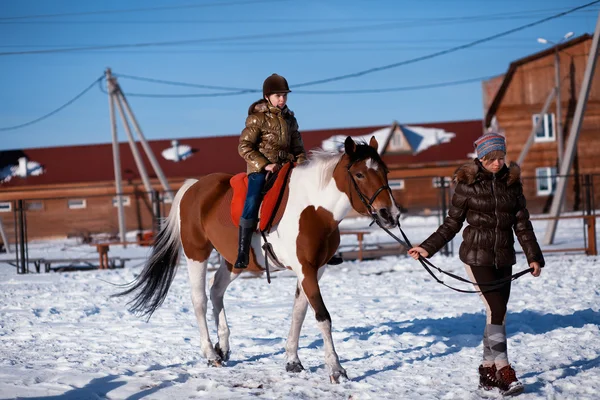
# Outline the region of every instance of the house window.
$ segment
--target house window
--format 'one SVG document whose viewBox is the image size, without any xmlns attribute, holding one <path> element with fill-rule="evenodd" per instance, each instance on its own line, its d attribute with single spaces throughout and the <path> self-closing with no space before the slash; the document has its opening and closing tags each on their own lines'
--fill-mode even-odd
<svg viewBox="0 0 600 400">
<path fill-rule="evenodd" d="M 543 120 L 540 125 L 539 129 L 536 131 L 535 138 L 535 142 L 546 142 L 555 141 L 555 114 L 543 114 Z M 541 114 L 533 114 L 533 126 L 535 127 L 537 123 L 541 116 Z"/>
<path fill-rule="evenodd" d="M 69 199 L 68 202 L 68 208 L 71 209 L 85 209 L 87 206 L 86 200 L 84 199 Z"/>
<path fill-rule="evenodd" d="M 432 183 L 434 188 L 441 188 L 442 186 L 442 182 L 441 177 L 436 177 L 432 179 Z M 443 177 L 443 182 L 445 187 L 449 187 L 451 182 L 451 178 L 449 177 Z"/>
<path fill-rule="evenodd" d="M 393 179 L 388 181 L 388 186 L 389 186 L 391 190 L 404 190 L 405 186 L 405 182 L 404 179 Z"/>
<path fill-rule="evenodd" d="M 10 202 L 0 202 L 0 212 L 11 212 L 12 210 L 12 203 Z"/>
<path fill-rule="evenodd" d="M 392 144 L 394 148 L 397 148 L 402 147 L 403 141 L 403 137 L 401 133 L 397 132 L 395 132 L 392 137 Z"/>
<path fill-rule="evenodd" d="M 131 203 L 130 197 L 131 196 L 121 196 L 123 206 L 130 206 L 130 201 Z M 118 197 L 113 197 L 112 202 L 113 206 L 116 207 L 118 206 Z"/>
<path fill-rule="evenodd" d="M 540 168 L 536 168 L 536 177 L 537 195 L 548 195 L 553 194 L 556 186 L 556 168 L 552 167 L 544 167 Z"/>
<path fill-rule="evenodd" d="M 26 209 L 29 211 L 40 211 L 44 209 L 42 201 L 28 201 L 26 204 Z"/>
</svg>

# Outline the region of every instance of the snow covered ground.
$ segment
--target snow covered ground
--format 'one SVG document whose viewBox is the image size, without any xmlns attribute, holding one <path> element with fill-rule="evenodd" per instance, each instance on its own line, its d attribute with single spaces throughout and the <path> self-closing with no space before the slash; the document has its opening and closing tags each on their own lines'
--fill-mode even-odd
<svg viewBox="0 0 600 400">
<path fill-rule="evenodd" d="M 230 287 L 224 300 L 231 329 L 232 357 L 225 368 L 208 368 L 200 355 L 197 325 L 191 303 L 186 269 L 181 267 L 165 302 L 148 323 L 129 313 L 124 300 L 108 297 L 119 289 L 111 285 L 129 282 L 139 273 L 148 248 L 111 248 L 110 254 L 134 258 L 125 269 L 17 275 L 13 266 L 0 262 L 0 398 L 91 399 L 234 399 L 253 398 L 280 399 L 477 399 L 483 394 L 477 390 L 477 369 L 482 351 L 481 336 L 485 321 L 482 304 L 477 295 L 456 293 L 435 283 L 416 261 L 403 256 L 363 262 L 348 262 L 329 268 L 321 282 L 324 299 L 332 317 L 336 348 L 350 379 L 338 385 L 330 384 L 324 365 L 321 336 L 310 310 L 301 335 L 299 355 L 306 370 L 298 375 L 285 372 L 284 346 L 288 331 L 296 279 L 289 272 L 275 275 L 271 286 L 262 278 L 238 279 Z M 509 357 L 527 388 L 521 399 L 600 399 L 600 293 L 598 257 L 546 254 L 547 265 L 539 279 L 528 275 L 514 282 L 508 317 Z M 30 257 L 77 257 L 95 254 L 95 248 L 70 241 L 49 241 L 30 244 Z M 573 220 L 559 224 L 557 245 L 565 248 L 582 246 L 582 221 Z M 437 218 L 409 217 L 402 224 L 412 241 L 418 243 L 437 227 Z M 459 257 L 435 256 L 433 263 L 465 277 Z M 385 233 L 374 233 L 366 236 L 367 243 L 385 240 Z M 365 226 L 365 219 L 344 222 L 346 228 Z M 521 254 L 515 271 L 527 267 Z M 353 236 L 343 236 L 344 244 L 352 245 Z M 535 222 L 539 233 L 546 223 Z M 208 311 L 213 336 L 212 316 Z"/>
</svg>

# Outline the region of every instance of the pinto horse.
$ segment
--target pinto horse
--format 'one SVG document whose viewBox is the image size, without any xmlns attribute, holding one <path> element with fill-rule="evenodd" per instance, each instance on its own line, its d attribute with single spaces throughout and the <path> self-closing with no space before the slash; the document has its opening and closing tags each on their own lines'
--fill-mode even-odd
<svg viewBox="0 0 600 400">
<path fill-rule="evenodd" d="M 384 227 L 392 228 L 398 225 L 400 211 L 393 198 L 387 179 L 388 170 L 377 151 L 378 144 L 375 138 L 371 138 L 370 143 L 356 143 L 349 137 L 345 140 L 343 153 L 313 152 L 309 160 L 293 169 L 290 175 L 288 201 L 280 221 L 266 236 L 281 264 L 296 273 L 298 278 L 290 330 L 286 345 L 287 371 L 298 372 L 304 370 L 297 353 L 300 332 L 309 303 L 313 311 L 323 337 L 325 358 L 331 381 L 337 383 L 340 377 L 348 378 L 335 350 L 331 332 L 331 318 L 322 298 L 318 282 L 324 271 L 326 263 L 335 253 L 340 242 L 339 223 L 351 209 L 374 218 Z M 150 258 L 140 274 L 120 296 L 135 293 L 129 310 L 149 317 L 163 302 L 175 275 L 181 249 L 186 259 L 191 287 L 192 300 L 199 327 L 202 352 L 211 366 L 220 366 L 230 357 L 229 328 L 226 320 L 223 298 L 228 285 L 244 271 L 259 273 L 265 270 L 265 259 L 261 251 L 264 239 L 256 233 L 252 238 L 250 263 L 246 270 L 232 268 L 237 256 L 238 231 L 231 220 L 223 217 L 223 210 L 228 208 L 231 174 L 215 173 L 196 180 L 187 180 L 176 194 L 166 223 L 158 235 Z M 214 248 L 221 256 L 221 264 L 214 276 L 210 292 L 219 341 L 212 345 L 207 324 L 206 274 L 209 255 Z"/>
</svg>

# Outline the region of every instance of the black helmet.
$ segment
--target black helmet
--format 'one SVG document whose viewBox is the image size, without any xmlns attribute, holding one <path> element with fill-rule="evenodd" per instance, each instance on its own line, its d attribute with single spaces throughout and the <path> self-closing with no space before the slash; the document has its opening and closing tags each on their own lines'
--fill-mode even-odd
<svg viewBox="0 0 600 400">
<path fill-rule="evenodd" d="M 266 97 L 272 94 L 277 93 L 287 93 L 291 92 L 288 85 L 287 81 L 284 77 L 277 74 L 273 74 L 264 80 L 263 87 L 263 97 Z"/>
</svg>

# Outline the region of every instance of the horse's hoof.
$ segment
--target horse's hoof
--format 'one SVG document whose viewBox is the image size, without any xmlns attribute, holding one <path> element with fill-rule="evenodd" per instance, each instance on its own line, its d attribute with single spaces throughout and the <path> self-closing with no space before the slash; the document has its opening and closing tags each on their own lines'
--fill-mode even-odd
<svg viewBox="0 0 600 400">
<path fill-rule="evenodd" d="M 348 380 L 348 377 L 345 370 L 342 369 L 341 371 L 337 371 L 333 373 L 330 376 L 331 383 L 338 384 L 340 383 L 340 378 L 345 378 L 343 379 Z"/>
<path fill-rule="evenodd" d="M 286 364 L 286 371 L 289 372 L 298 373 L 304 370 L 304 368 L 300 362 L 292 362 Z"/>
<path fill-rule="evenodd" d="M 227 351 L 225 354 L 223 351 L 220 347 L 219 343 L 217 343 L 214 348 L 215 350 L 215 351 L 222 361 L 228 361 L 230 356 L 230 351 Z"/>
<path fill-rule="evenodd" d="M 218 359 L 213 359 L 215 360 L 208 360 L 207 365 L 210 367 L 215 367 L 219 368 L 224 366 L 223 365 L 222 360 Z"/>
</svg>

